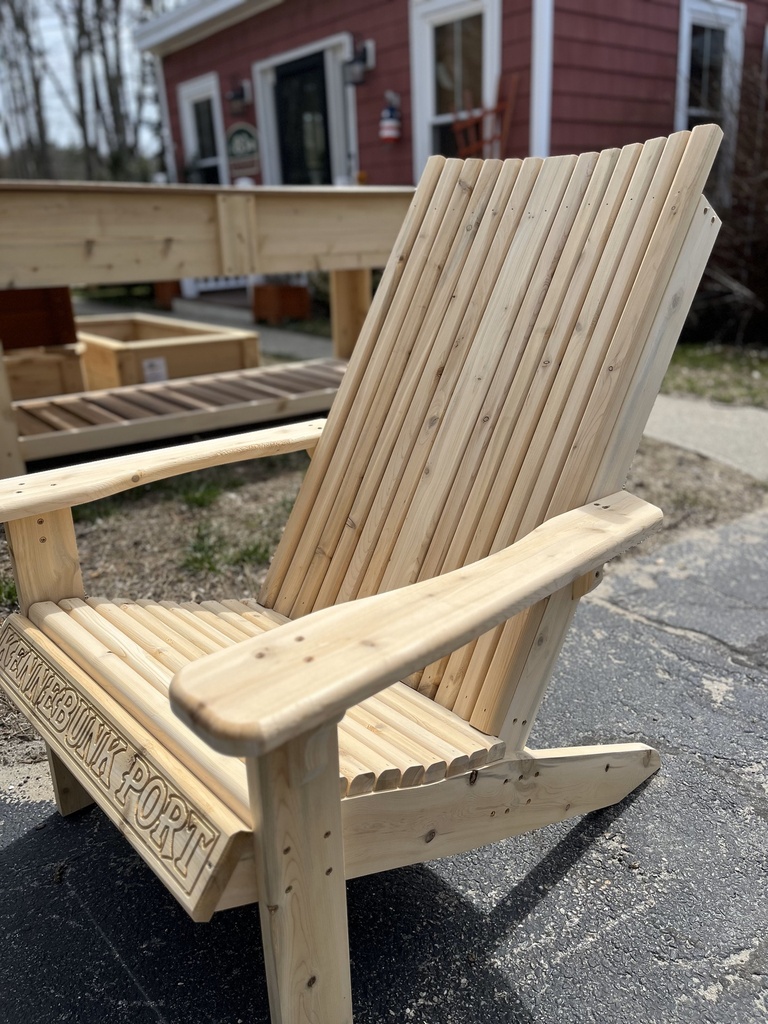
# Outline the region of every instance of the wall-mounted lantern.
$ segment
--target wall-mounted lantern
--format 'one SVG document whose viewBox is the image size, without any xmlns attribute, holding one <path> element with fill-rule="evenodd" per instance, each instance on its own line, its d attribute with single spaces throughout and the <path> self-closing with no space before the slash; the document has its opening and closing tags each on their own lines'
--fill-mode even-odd
<svg viewBox="0 0 768 1024">
<path fill-rule="evenodd" d="M 251 81 L 248 79 L 233 79 L 231 83 L 231 88 L 225 93 L 225 97 L 230 105 L 230 109 L 233 114 L 242 113 L 246 106 L 252 105 L 253 101 L 253 90 Z"/>
<path fill-rule="evenodd" d="M 366 39 L 360 46 L 355 46 L 353 57 L 342 64 L 343 76 L 344 85 L 358 85 L 364 83 L 366 71 L 375 69 L 375 41 Z"/>
</svg>

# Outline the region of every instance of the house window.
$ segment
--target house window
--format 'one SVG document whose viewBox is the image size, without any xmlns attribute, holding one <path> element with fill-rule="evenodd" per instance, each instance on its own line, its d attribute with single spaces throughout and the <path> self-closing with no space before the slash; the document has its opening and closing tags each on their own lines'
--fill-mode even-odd
<svg viewBox="0 0 768 1024">
<path fill-rule="evenodd" d="M 730 196 L 729 183 L 733 168 L 738 121 L 746 13 L 746 4 L 722 0 L 684 0 L 681 4 L 677 97 L 675 123 L 676 130 L 689 129 L 704 123 L 718 123 L 723 129 L 725 137 L 707 187 L 712 199 L 723 205 L 728 205 Z"/>
<path fill-rule="evenodd" d="M 434 85 L 435 111 L 432 120 L 432 151 L 446 155 L 455 155 L 455 146 L 451 125 L 457 112 L 473 111 L 482 108 L 482 13 L 468 17 L 434 26 Z"/>
<path fill-rule="evenodd" d="M 454 154 L 456 150 L 451 125 L 457 115 L 493 106 L 497 95 L 501 64 L 501 0 L 410 0 L 410 22 L 414 179 L 418 180 L 428 157 L 433 153 Z"/>
<path fill-rule="evenodd" d="M 229 180 L 218 75 L 208 74 L 181 84 L 178 89 L 178 97 L 184 155 L 185 179 L 188 183 L 209 184 L 228 184 Z"/>
</svg>

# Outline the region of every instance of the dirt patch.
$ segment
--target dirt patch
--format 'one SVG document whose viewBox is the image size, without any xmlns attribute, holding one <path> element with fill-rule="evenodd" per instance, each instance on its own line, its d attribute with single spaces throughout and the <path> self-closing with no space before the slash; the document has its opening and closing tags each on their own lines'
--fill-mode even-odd
<svg viewBox="0 0 768 1024">
<path fill-rule="evenodd" d="M 306 467 L 306 456 L 296 455 L 215 470 L 140 489 L 125 496 L 96 503 L 78 516 L 76 527 L 86 589 L 89 594 L 107 593 L 112 597 L 207 600 L 238 596 L 255 598 Z M 734 469 L 666 444 L 644 440 L 630 473 L 628 489 L 665 510 L 664 529 L 624 557 L 655 551 L 682 530 L 718 524 L 755 510 L 766 501 L 766 486 Z M 24 718 L 0 696 L 0 768 L 32 764 L 45 758 L 44 747 Z M 9 579 L 12 571 L 4 539 L 0 548 L 0 581 Z M 7 595 L 0 599 L 0 619 L 13 609 Z"/>
<path fill-rule="evenodd" d="M 671 445 L 644 438 L 630 471 L 626 486 L 628 490 L 661 508 L 664 512 L 664 521 L 661 530 L 646 540 L 643 545 L 628 552 L 625 558 L 648 553 L 667 543 L 683 530 L 712 526 L 732 520 L 762 507 L 768 500 L 768 485 L 729 466 Z"/>
</svg>

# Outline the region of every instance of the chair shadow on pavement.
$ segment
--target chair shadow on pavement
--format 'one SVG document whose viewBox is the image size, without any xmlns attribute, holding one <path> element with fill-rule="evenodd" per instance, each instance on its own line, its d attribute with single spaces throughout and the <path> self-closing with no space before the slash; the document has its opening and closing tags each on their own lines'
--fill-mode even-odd
<svg viewBox="0 0 768 1024">
<path fill-rule="evenodd" d="M 8 1024 L 51 1024 L 55 1021 L 119 1024 L 270 1021 L 256 907 L 241 908 L 216 915 L 207 926 L 192 922 L 98 809 L 90 809 L 63 820 L 42 803 L 35 806 L 38 823 L 0 851 L 0 932 L 3 936 L 3 955 L 0 959 L 0 1018 Z M 425 864 L 349 881 L 348 901 L 355 1024 L 416 1020 L 429 1024 L 501 1020 L 513 1024 L 532 1024 L 534 1017 L 526 999 L 492 961 L 495 950 L 535 908 L 638 796 L 635 792 L 622 803 L 578 820 L 487 914 Z M 7 822 L 19 808 L 0 800 L 0 822 Z M 514 838 L 502 849 L 514 857 Z"/>
</svg>

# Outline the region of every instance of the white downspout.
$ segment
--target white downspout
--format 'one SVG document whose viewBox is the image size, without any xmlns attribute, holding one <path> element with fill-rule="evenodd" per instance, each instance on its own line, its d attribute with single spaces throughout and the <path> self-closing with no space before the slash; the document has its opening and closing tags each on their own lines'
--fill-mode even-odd
<svg viewBox="0 0 768 1024">
<path fill-rule="evenodd" d="M 552 102 L 554 28 L 554 8 L 555 0 L 532 0 L 531 67 L 529 142 L 529 156 L 547 157 L 550 153 L 550 137 Z"/>
</svg>

